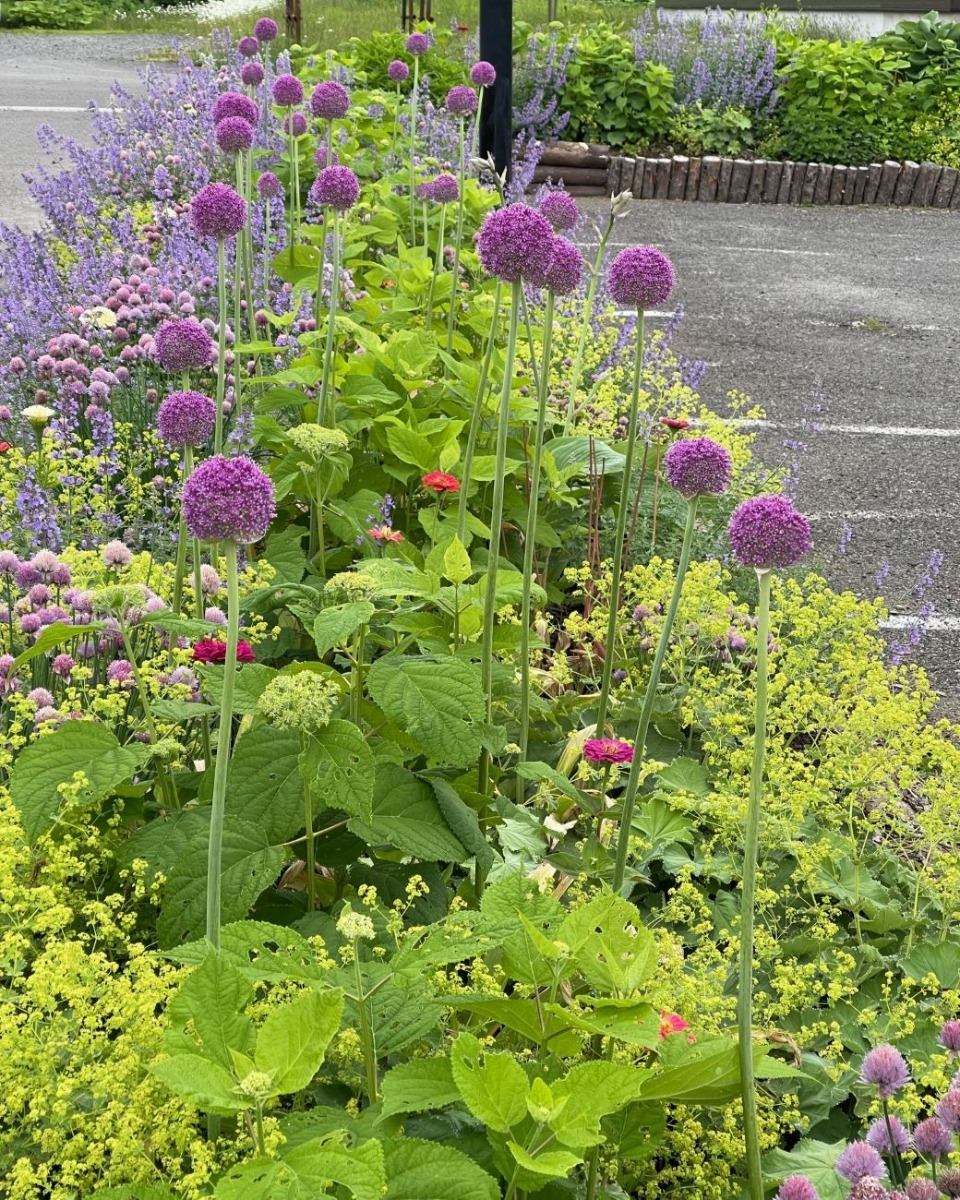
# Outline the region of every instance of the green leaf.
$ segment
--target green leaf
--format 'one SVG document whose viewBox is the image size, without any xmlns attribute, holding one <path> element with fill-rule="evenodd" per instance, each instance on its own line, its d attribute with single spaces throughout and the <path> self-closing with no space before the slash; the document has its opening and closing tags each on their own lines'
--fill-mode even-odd
<svg viewBox="0 0 960 1200">
<path fill-rule="evenodd" d="M 553 1083 L 551 1089 L 555 1100 L 567 1100 L 549 1126 L 563 1145 L 580 1151 L 597 1144 L 600 1139 L 600 1120 L 639 1098 L 645 1081 L 650 1073 L 646 1069 L 610 1062 L 589 1062 L 573 1067 L 565 1077 Z"/>
<path fill-rule="evenodd" d="M 582 1158 L 568 1151 L 554 1150 L 539 1153 L 535 1157 L 515 1142 L 511 1141 L 506 1143 L 512 1156 L 521 1167 L 536 1174 L 556 1178 L 566 1177 L 572 1170 L 582 1162 Z"/>
<path fill-rule="evenodd" d="M 546 763 L 538 761 L 528 761 L 517 765 L 516 772 L 521 777 L 551 784 L 564 795 L 578 804 L 583 804 L 583 797 L 571 780 Z"/>
<path fill-rule="evenodd" d="M 556 936 L 570 946 L 574 961 L 593 988 L 607 994 L 627 996 L 639 989 L 654 971 L 657 962 L 656 946 L 653 936 L 641 923 L 636 907 L 618 896 L 610 893 L 594 897 L 588 904 L 568 914 Z"/>
<path fill-rule="evenodd" d="M 297 583 L 302 579 L 306 564 L 306 556 L 302 549 L 301 542 L 306 533 L 306 529 L 296 525 L 288 525 L 271 533 L 266 540 L 264 550 L 264 558 L 274 569 L 274 575 L 271 581 L 271 585 Z"/>
<path fill-rule="evenodd" d="M 456 1009 L 473 1013 L 481 1018 L 485 1024 L 502 1025 L 519 1033 L 536 1045 L 547 1043 L 553 1052 L 560 1055 L 575 1054 L 583 1042 L 571 1026 L 578 1026 L 570 1011 L 561 1009 L 559 1005 L 549 1006 L 535 1000 L 513 996 L 509 998 L 463 996 L 455 994 L 444 997 L 444 1003 Z"/>
<path fill-rule="evenodd" d="M 944 989 L 955 989 L 960 979 L 960 947 L 951 941 L 918 945 L 901 964 L 904 974 L 909 978 L 918 982 L 930 975 L 934 975 Z"/>
<path fill-rule="evenodd" d="M 657 775 L 658 785 L 666 791 L 688 793 L 700 797 L 708 795 L 710 791 L 709 777 L 706 767 L 700 762 L 694 759 L 680 756 L 676 758 Z"/>
<path fill-rule="evenodd" d="M 479 1041 L 469 1033 L 461 1032 L 451 1047 L 450 1058 L 453 1079 L 468 1109 L 486 1126 L 498 1132 L 509 1133 L 514 1125 L 520 1125 L 526 1117 L 526 1099 L 529 1089 L 529 1084 L 524 1070 L 511 1054 L 484 1053 Z"/>
<path fill-rule="evenodd" d="M 316 954 L 308 939 L 294 929 L 255 921 L 238 921 L 224 926 L 221 931 L 221 957 L 230 963 L 249 981 L 318 983 L 326 979 L 327 971 L 318 964 Z M 201 963 L 209 951 L 209 943 L 202 939 L 170 950 L 165 957 L 187 965 Z"/>
<path fill-rule="evenodd" d="M 398 1064 L 383 1078 L 382 1093 L 381 1120 L 398 1114 L 417 1113 L 441 1108 L 459 1101 L 460 1093 L 453 1081 L 450 1061 L 445 1057 L 425 1058 Z"/>
<path fill-rule="evenodd" d="M 408 854 L 430 861 L 462 862 L 471 856 L 447 826 L 436 798 L 430 786 L 409 772 L 393 763 L 381 762 L 377 767 L 373 800 L 373 816 L 369 823 L 354 817 L 349 823 L 348 828 L 372 846 L 389 845 Z"/>
<path fill-rule="evenodd" d="M 232 710 L 234 714 L 248 714 L 256 712 L 259 699 L 266 687 L 278 672 L 262 664 L 250 663 L 239 666 L 236 675 Z M 219 708 L 222 698 L 223 666 L 206 664 L 195 668 L 210 702 Z"/>
<path fill-rule="evenodd" d="M 550 452 L 558 469 L 562 471 L 571 470 L 581 474 L 586 473 L 591 469 L 591 446 L 595 469 L 603 472 L 605 476 L 622 473 L 625 461 L 624 455 L 612 449 L 605 442 L 582 435 L 555 438 L 544 447 L 545 452 Z"/>
<path fill-rule="evenodd" d="M 138 743 L 122 746 L 110 730 L 103 725 L 89 721 L 68 721 L 24 748 L 20 753 L 13 768 L 10 787 L 12 800 L 21 815 L 25 832 L 31 844 L 53 824 L 61 803 L 58 787 L 73 782 L 75 774 L 81 771 L 87 780 L 77 799 L 85 806 L 94 804 L 135 773 L 148 756 L 149 748 Z"/>
<path fill-rule="evenodd" d="M 318 655 L 322 656 L 335 647 L 344 644 L 362 626 L 368 623 L 375 611 L 375 606 L 368 601 L 356 601 L 332 606 L 321 611 L 314 622 L 313 633 Z"/>
<path fill-rule="evenodd" d="M 240 822 L 260 827 L 271 844 L 277 844 L 289 839 L 302 828 L 304 820 L 303 785 L 300 773 L 300 742 L 296 732 L 277 729 L 267 724 L 259 724 L 248 730 L 237 740 L 230 763 L 225 822 L 228 827 Z"/>
<path fill-rule="evenodd" d="M 232 1076 L 222 1067 L 199 1054 L 180 1054 L 149 1065 L 148 1070 L 163 1082 L 174 1092 L 203 1110 L 222 1113 L 240 1112 L 249 1103 L 237 1094 Z"/>
<path fill-rule="evenodd" d="M 177 1200 L 173 1192 L 166 1188 L 149 1185 L 138 1184 L 136 1185 L 124 1185 L 99 1191 L 92 1195 L 89 1200 Z"/>
<path fill-rule="evenodd" d="M 309 1084 L 323 1063 L 326 1049 L 339 1028 L 343 1012 L 343 995 L 338 991 L 319 992 L 308 989 L 292 1000 L 271 1011 L 259 1030 L 254 1058 L 258 1069 L 272 1074 L 275 1094 L 281 1095 L 300 1091 Z"/>
<path fill-rule="evenodd" d="M 462 541 L 455 535 L 445 547 L 444 552 L 444 577 L 455 585 L 463 584 L 474 572 L 468 552 Z"/>
<path fill-rule="evenodd" d="M 319 251 L 316 247 L 303 245 L 294 246 L 292 251 L 285 249 L 275 256 L 271 267 L 282 281 L 295 284 L 316 280 L 320 261 Z"/>
<path fill-rule="evenodd" d="M 373 819 L 373 801 L 376 764 L 373 753 L 361 730 L 352 722 L 335 719 L 308 740 L 302 761 L 302 769 L 305 777 L 311 779 L 315 795 L 327 807 L 341 809 L 356 818 L 369 822 Z"/>
<path fill-rule="evenodd" d="M 386 1200 L 500 1200 L 500 1189 L 496 1181 L 470 1158 L 452 1147 L 415 1139 L 388 1140 L 384 1144 L 387 1180 Z"/>
<path fill-rule="evenodd" d="M 461 659 L 383 658 L 374 663 L 368 675 L 368 687 L 373 700 L 391 720 L 417 741 L 428 758 L 450 765 L 467 766 L 478 757 L 482 745 L 477 725 L 484 720 L 485 706 L 479 667 Z"/>
<path fill-rule="evenodd" d="M 424 474 L 436 468 L 439 454 L 426 439 L 405 426 L 398 424 L 387 425 L 384 431 L 387 443 L 393 454 L 403 462 L 418 467 Z"/>
<path fill-rule="evenodd" d="M 315 1139 L 295 1146 L 283 1153 L 283 1162 L 293 1170 L 308 1196 L 328 1196 L 330 1183 L 344 1187 L 358 1200 L 381 1200 L 386 1184 L 383 1149 L 375 1140 L 351 1147 L 326 1139 Z"/>
<path fill-rule="evenodd" d="M 763 1169 L 765 1177 L 777 1183 L 794 1174 L 806 1176 L 814 1186 L 821 1200 L 844 1200 L 846 1189 L 843 1181 L 836 1171 L 835 1163 L 846 1144 L 843 1140 L 830 1144 L 804 1138 L 790 1151 L 777 1149 L 764 1156 Z"/>
<path fill-rule="evenodd" d="M 85 625 L 76 626 L 60 622 L 55 622 L 44 629 L 36 641 L 16 658 L 7 675 L 12 676 L 17 670 L 28 662 L 65 643 L 83 637 L 88 637 L 91 633 L 101 630 L 106 626 L 101 622 L 95 622 Z"/>
<path fill-rule="evenodd" d="M 481 901 L 482 931 L 500 939 L 507 933 L 521 929 L 520 913 L 538 925 L 553 926 L 559 924 L 564 914 L 563 907 L 551 896 L 541 892 L 536 883 L 521 872 L 516 872 L 499 879 L 485 890 Z"/>
<path fill-rule="evenodd" d="M 667 1066 L 659 1073 L 647 1076 L 642 1089 L 642 1099 L 685 1104 L 722 1105 L 734 1099 L 739 1093 L 740 1076 L 736 1042 L 716 1039 L 686 1047 L 683 1058 L 676 1064 Z M 761 1057 L 765 1052 L 764 1048 L 757 1047 Z"/>
<path fill-rule="evenodd" d="M 477 814 L 445 779 L 429 775 L 427 777 L 447 825 L 468 852 L 475 857 L 485 869 L 489 869 L 496 857 L 480 826 Z"/>
<path fill-rule="evenodd" d="M 254 1042 L 253 1024 L 243 1011 L 253 995 L 253 987 L 222 955 L 211 949 L 203 961 L 185 980 L 170 1002 L 167 1015 L 171 1028 L 182 1030 L 191 1021 L 207 1056 L 229 1072 L 233 1064 L 231 1049 L 249 1054 Z"/>
<path fill-rule="evenodd" d="M 267 1159 L 255 1159 L 234 1167 L 218 1180 L 214 1195 L 217 1200 L 305 1200 L 316 1193 L 305 1193 L 293 1169 L 284 1163 Z"/>
<path fill-rule="evenodd" d="M 152 700 L 152 709 L 155 716 L 159 721 L 180 724 L 206 716 L 216 715 L 218 710 L 212 706 L 205 703 L 169 700 L 156 700 Z"/>
</svg>

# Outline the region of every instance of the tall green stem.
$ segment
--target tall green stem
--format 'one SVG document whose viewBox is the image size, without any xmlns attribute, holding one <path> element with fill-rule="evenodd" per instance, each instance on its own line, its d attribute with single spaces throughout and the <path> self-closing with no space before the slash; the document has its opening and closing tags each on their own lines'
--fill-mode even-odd
<svg viewBox="0 0 960 1200">
<path fill-rule="evenodd" d="M 183 508 L 181 504 L 178 528 L 174 586 L 172 604 L 174 615 L 178 617 L 182 614 L 183 587 L 186 567 L 186 548 L 188 536 Z M 188 478 L 185 452 L 184 456 L 183 481 L 185 487 Z"/>
<path fill-rule="evenodd" d="M 465 154 L 465 128 L 463 118 L 459 123 L 460 142 L 459 147 L 459 177 L 457 220 L 451 293 L 447 320 L 446 353 L 451 354 L 456 318 L 457 301 L 459 296 L 459 268 L 463 236 L 466 173 Z"/>
<path fill-rule="evenodd" d="M 290 186 L 288 199 L 289 203 L 288 228 L 288 246 L 289 262 L 292 267 L 294 261 L 295 239 L 296 205 L 298 200 L 297 192 L 298 186 L 298 167 L 292 118 L 288 122 L 287 136 L 288 152 L 290 167 Z M 288 110 L 288 116 L 292 117 L 292 110 Z"/>
<path fill-rule="evenodd" d="M 569 397 L 563 435 L 568 435 L 572 427 L 576 408 L 577 394 L 585 349 L 606 246 L 613 228 L 614 218 L 612 213 L 600 241 L 592 270 L 582 314 L 582 320 L 573 367 L 571 372 Z"/>
<path fill-rule="evenodd" d="M 333 416 L 333 407 L 330 401 L 331 378 L 339 287 L 340 263 L 340 234 L 338 213 L 336 209 L 329 209 L 332 220 L 332 273 L 320 400 L 320 423 L 326 425 L 331 423 Z"/>
<path fill-rule="evenodd" d="M 409 160 L 409 205 L 410 211 L 411 245 L 415 246 L 417 242 L 416 215 L 415 208 L 416 176 L 415 157 L 418 102 L 419 57 L 414 56 L 414 77 L 410 100 L 410 129 L 409 133 L 410 143 L 408 156 Z"/>
<path fill-rule="evenodd" d="M 378 1077 L 375 1045 L 367 1007 L 367 997 L 365 993 L 359 956 L 359 945 L 355 942 L 353 947 L 355 974 L 357 989 L 357 1001 L 360 1023 L 361 1038 L 364 1055 L 367 1083 L 368 1102 L 372 1105 L 378 1101 Z"/>
<path fill-rule="evenodd" d="M 482 413 L 482 408 L 486 393 L 493 351 L 495 344 L 502 300 L 503 284 L 499 279 L 496 284 L 491 325 L 478 383 L 476 396 L 472 412 L 464 458 L 462 485 L 458 500 L 457 533 L 460 541 L 465 543 L 466 525 L 466 518 L 468 510 L 468 493 L 471 476 L 472 466 Z"/>
<path fill-rule="evenodd" d="M 639 413 L 639 399 L 644 340 L 644 315 L 641 309 L 638 313 L 633 384 L 626 435 L 621 490 L 614 538 L 613 561 L 609 597 L 609 613 L 596 723 L 597 736 L 603 738 L 611 685 L 617 632 L 620 619 L 619 608 L 620 590 L 627 518 L 631 505 L 631 492 L 633 465 Z"/>
<path fill-rule="evenodd" d="M 427 309 L 425 323 L 428 332 L 432 322 L 432 317 L 435 291 L 438 274 L 442 266 L 443 246 L 445 234 L 446 202 L 440 205 L 440 215 L 437 246 L 433 264 L 433 268 L 428 296 Z"/>
<path fill-rule="evenodd" d="M 214 776 L 208 849 L 206 908 L 206 938 L 215 949 L 220 949 L 221 890 L 221 866 L 227 780 L 229 767 L 233 709 L 233 699 L 237 661 L 237 645 L 239 634 L 239 586 L 236 542 L 228 541 L 223 544 L 227 570 L 228 610 L 227 639 Z"/>
<path fill-rule="evenodd" d="M 195 594 L 195 615 L 198 619 L 202 619 L 204 614 L 204 604 L 203 600 L 200 545 L 198 538 L 193 538 L 191 547 L 193 575 Z M 184 487 L 192 474 L 194 467 L 194 448 L 190 445 L 184 447 Z"/>
<path fill-rule="evenodd" d="M 302 770 L 303 780 L 306 875 L 307 909 L 309 913 L 315 912 L 316 902 L 315 838 L 312 801 L 311 784 L 308 773 Z M 300 751 L 302 760 L 306 753 L 306 737 L 302 731 L 300 737 Z"/>
<path fill-rule="evenodd" d="M 226 314 L 227 316 L 225 242 L 221 237 L 218 241 L 218 361 L 216 403 L 215 438 L 214 448 L 216 456 L 222 454 L 223 430 L 223 411 L 225 392 Z"/>
<path fill-rule="evenodd" d="M 613 890 L 618 893 L 623 884 L 640 773 L 645 755 L 648 732 L 656 699 L 662 667 L 665 659 L 690 559 L 697 505 L 697 496 L 688 501 L 686 524 L 680 557 L 677 567 L 673 590 L 665 616 L 642 706 L 634 741 L 633 757 L 627 783 L 623 795 L 613 878 Z"/>
<path fill-rule="evenodd" d="M 132 645 L 124 616 L 120 616 L 118 624 L 125 654 L 131 668 L 131 672 L 141 703 L 151 742 L 155 747 L 160 740 L 157 727 L 149 697 Z M 179 800 L 176 787 L 162 762 L 157 760 L 156 765 L 158 786 L 165 802 L 173 807 L 179 807 Z"/>
<path fill-rule="evenodd" d="M 243 240 L 245 299 L 247 307 L 247 325 L 248 337 L 251 342 L 256 341 L 255 314 L 253 299 L 253 236 L 251 216 L 252 202 L 252 164 L 253 154 L 252 150 L 239 157 L 243 164 L 243 189 L 242 194 L 247 206 L 247 218 L 243 232 Z"/>
</svg>

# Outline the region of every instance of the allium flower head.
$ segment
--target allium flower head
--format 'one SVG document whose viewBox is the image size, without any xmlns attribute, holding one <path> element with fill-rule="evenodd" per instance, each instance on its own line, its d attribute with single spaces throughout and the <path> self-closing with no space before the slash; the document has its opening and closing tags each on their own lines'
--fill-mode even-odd
<svg viewBox="0 0 960 1200">
<path fill-rule="evenodd" d="M 887 1119 L 881 1116 L 872 1123 L 867 1132 L 865 1141 L 882 1154 L 891 1154 L 891 1140 L 890 1135 L 891 1129 L 893 1136 L 893 1146 L 899 1153 L 903 1153 L 909 1148 L 911 1139 L 908 1131 L 896 1116 L 890 1115 L 889 1120 L 889 1128 Z"/>
<path fill-rule="evenodd" d="M 936 1117 L 931 1117 L 920 1122 L 913 1128 L 913 1142 L 915 1150 L 919 1153 L 934 1159 L 938 1159 L 954 1150 L 953 1141 L 949 1129 Z"/>
<path fill-rule="evenodd" d="M 614 764 L 631 762 L 634 756 L 634 748 L 629 744 L 618 739 L 602 738 L 586 740 L 583 749 L 583 757 L 588 761 L 595 764 Z"/>
<path fill-rule="evenodd" d="M 179 391 L 171 394 L 162 402 L 157 414 L 157 430 L 161 438 L 172 447 L 202 447 L 209 439 L 215 428 L 216 416 L 216 406 L 209 397 L 194 391 Z"/>
<path fill-rule="evenodd" d="M 858 1141 L 849 1144 L 838 1156 L 835 1166 L 838 1173 L 852 1183 L 867 1177 L 882 1179 L 886 1173 L 886 1169 L 879 1153 L 865 1141 Z"/>
<path fill-rule="evenodd" d="M 246 58 L 254 58 L 259 52 L 260 46 L 257 38 L 249 35 L 243 37 L 239 40 L 237 48 L 240 55 Z"/>
<path fill-rule="evenodd" d="M 439 494 L 443 492 L 458 493 L 461 489 L 461 482 L 456 476 L 438 471 L 434 471 L 422 477 L 422 486 Z"/>
<path fill-rule="evenodd" d="M 668 481 L 673 489 L 688 500 L 699 495 L 721 495 L 729 488 L 732 474 L 732 459 L 727 449 L 708 437 L 684 439 L 674 442 L 667 451 L 664 459 Z"/>
<path fill-rule="evenodd" d="M 437 203 L 453 203 L 459 198 L 459 184 L 456 177 L 448 173 L 444 173 L 437 176 L 430 185 L 430 198 Z"/>
<path fill-rule="evenodd" d="M 667 301 L 675 285 L 675 274 L 669 259 L 652 246 L 624 248 L 615 258 L 608 271 L 607 284 L 612 300 L 625 307 L 645 310 L 655 308 Z"/>
<path fill-rule="evenodd" d="M 960 1168 L 950 1167 L 941 1171 L 938 1176 L 939 1189 L 948 1197 L 960 1197 Z M 908 1196 L 911 1200 L 915 1200 L 910 1195 L 908 1186 Z M 926 1200 L 922 1197 L 917 1197 L 916 1200 Z"/>
<path fill-rule="evenodd" d="M 791 567 L 797 564 L 812 546 L 808 522 L 785 497 L 778 495 L 763 495 L 746 500 L 735 509 L 730 519 L 728 533 L 734 554 L 741 565 L 762 569 Z M 891 1079 L 900 1077 L 887 1050 L 894 1051 L 893 1047 L 878 1047 L 876 1051 L 871 1051 L 864 1063 L 862 1078 L 865 1083 L 878 1083 L 882 1088 L 881 1078 L 868 1078 L 867 1058 L 871 1063 L 869 1073 L 892 1072 Z M 874 1060 L 870 1057 L 882 1049 L 884 1053 Z M 905 1082 L 910 1078 L 904 1062 Z M 903 1084 L 899 1082 L 893 1090 Z"/>
<path fill-rule="evenodd" d="M 327 145 L 319 145 L 314 152 L 314 161 L 319 170 L 325 169 L 328 166 L 339 165 L 339 157 L 336 151 L 328 151 Z"/>
<path fill-rule="evenodd" d="M 266 43 L 275 40 L 279 34 L 279 29 L 277 23 L 272 18 L 264 17 L 257 20 L 254 27 L 254 35 L 260 43 Z"/>
<path fill-rule="evenodd" d="M 206 185 L 198 191 L 191 202 L 191 220 L 199 235 L 221 240 L 234 236 L 243 229 L 246 219 L 246 203 L 236 191 L 225 183 L 215 182 Z"/>
<path fill-rule="evenodd" d="M 430 200 L 434 198 L 434 180 L 425 180 L 416 185 L 415 192 L 416 199 L 426 200 Z"/>
<path fill-rule="evenodd" d="M 813 1184 L 803 1176 L 794 1175 L 786 1178 L 777 1193 L 774 1200 L 819 1200 L 818 1194 Z"/>
<path fill-rule="evenodd" d="M 278 177 L 273 172 L 265 171 L 259 177 L 257 181 L 257 187 L 258 195 L 262 198 L 270 199 L 282 197 L 284 193 L 283 185 Z"/>
<path fill-rule="evenodd" d="M 475 86 L 487 88 L 492 87 L 496 81 L 497 75 L 496 71 L 492 64 L 484 60 L 480 60 L 471 67 L 470 74 L 470 79 Z"/>
<path fill-rule="evenodd" d="M 853 1183 L 850 1189 L 848 1200 L 885 1200 L 890 1195 L 883 1184 L 878 1179 L 868 1176 Z"/>
<path fill-rule="evenodd" d="M 228 459 L 215 455 L 199 465 L 183 487 L 183 506 L 185 522 L 191 535 L 204 542 L 232 541 L 242 544 L 254 543 L 265 535 L 275 514 L 273 483 L 252 460 L 244 456 Z"/>
<path fill-rule="evenodd" d="M 579 210 L 574 198 L 564 191 L 557 190 L 546 193 L 540 202 L 539 210 L 548 221 L 556 232 L 565 232 L 574 228 L 579 218 Z"/>
<path fill-rule="evenodd" d="M 478 97 L 474 89 L 466 85 L 456 85 L 448 91 L 445 101 L 445 106 L 448 112 L 454 115 L 463 117 L 472 115 L 477 112 L 478 102 Z"/>
<path fill-rule="evenodd" d="M 201 564 L 200 570 L 201 584 L 202 592 L 206 595 L 216 595 L 221 590 L 222 584 L 221 580 L 214 567 L 209 564 Z"/>
<path fill-rule="evenodd" d="M 343 86 L 335 81 L 330 80 L 318 83 L 311 94 L 310 101 L 310 108 L 313 115 L 321 119 L 334 120 L 343 118 L 347 113 L 351 103 L 349 94 Z"/>
<path fill-rule="evenodd" d="M 196 642 L 193 648 L 193 661 L 208 664 L 216 664 L 225 662 L 227 649 L 226 643 L 218 638 L 205 638 Z M 256 660 L 252 647 L 245 640 L 238 640 L 237 649 L 237 662 L 241 664 L 255 662 Z"/>
<path fill-rule="evenodd" d="M 255 127 L 259 118 L 259 110 L 257 105 L 251 98 L 240 93 L 232 92 L 226 92 L 217 96 L 212 107 L 212 117 L 215 125 L 227 118 L 232 116 L 239 117 Z"/>
<path fill-rule="evenodd" d="M 947 1128 L 954 1132 L 960 1132 L 960 1090 L 949 1090 L 940 1100 L 935 1107 L 935 1114 Z"/>
<path fill-rule="evenodd" d="M 290 107 L 298 105 L 303 102 L 304 96 L 303 85 L 297 77 L 291 74 L 282 74 L 275 79 L 272 89 L 272 98 L 275 105 L 282 107 Z"/>
<path fill-rule="evenodd" d="M 477 248 L 482 265 L 489 274 L 508 283 L 518 283 L 522 278 L 540 285 L 548 268 L 553 231 L 545 218 L 526 204 L 516 203 L 492 212 L 486 217 L 476 238 Z"/>
<path fill-rule="evenodd" d="M 387 73 L 388 77 L 391 81 L 399 83 L 404 81 L 409 77 L 410 71 L 407 64 L 401 60 L 394 60 L 387 66 Z"/>
<path fill-rule="evenodd" d="M 406 39 L 405 48 L 408 53 L 418 56 L 425 54 L 430 49 L 430 42 L 427 36 L 422 33 L 413 33 Z"/>
<path fill-rule="evenodd" d="M 216 125 L 214 135 L 218 148 L 225 153 L 239 153 L 250 149 L 253 143 L 255 134 L 253 126 L 241 117 L 232 116 L 225 118 Z"/>
<path fill-rule="evenodd" d="M 257 707 L 258 712 L 277 727 L 296 729 L 306 733 L 316 732 L 329 724 L 340 695 L 340 690 L 332 681 L 312 671 L 302 671 L 292 675 L 279 675 L 272 679 L 260 697 Z"/>
<path fill-rule="evenodd" d="M 960 1020 L 953 1019 L 946 1022 L 941 1029 L 938 1041 L 941 1046 L 954 1053 L 960 1052 Z"/>
<path fill-rule="evenodd" d="M 306 116 L 299 112 L 291 112 L 284 117 L 283 124 L 283 131 L 288 134 L 292 133 L 294 137 L 299 137 L 306 133 L 308 128 Z"/>
<path fill-rule="evenodd" d="M 928 1178 L 917 1178 L 909 1181 L 906 1188 L 907 1200 L 939 1200 L 941 1190 Z M 958 1195 L 960 1192 L 947 1193 L 947 1195 Z M 946 1172 L 940 1175 L 941 1180 Z"/>
<path fill-rule="evenodd" d="M 323 169 L 318 175 L 310 189 L 310 196 L 316 203 L 325 208 L 332 208 L 345 212 L 357 202 L 360 192 L 359 182 L 356 175 L 350 168 L 342 166 L 331 166 Z"/>
<path fill-rule="evenodd" d="M 894 1094 L 909 1082 L 911 1078 L 909 1068 L 901 1052 L 889 1044 L 883 1044 L 871 1050 L 865 1055 L 861 1070 L 861 1082 L 878 1088 L 879 1097 L 884 1100 L 890 1099 Z"/>
<path fill-rule="evenodd" d="M 332 454 L 344 451 L 349 447 L 349 438 L 342 430 L 311 423 L 303 423 L 288 430 L 287 437 L 301 453 L 317 462 Z"/>
<path fill-rule="evenodd" d="M 562 236 L 555 236 L 551 239 L 549 260 L 543 279 L 543 286 L 557 295 L 568 295 L 575 291 L 581 282 L 584 265 L 582 255 L 578 247 Z"/>
<path fill-rule="evenodd" d="M 155 354 L 162 368 L 167 371 L 178 372 L 203 369 L 209 366 L 214 352 L 214 343 L 205 328 L 194 318 L 164 322 L 155 333 Z"/>
<path fill-rule="evenodd" d="M 115 568 L 129 565 L 132 559 L 131 551 L 122 541 L 115 539 L 105 544 L 101 552 L 101 557 L 105 566 Z"/>
<path fill-rule="evenodd" d="M 240 75 L 242 83 L 247 86 L 253 87 L 257 87 L 264 81 L 265 75 L 264 67 L 258 62 L 251 62 L 244 63 L 241 69 Z"/>
</svg>

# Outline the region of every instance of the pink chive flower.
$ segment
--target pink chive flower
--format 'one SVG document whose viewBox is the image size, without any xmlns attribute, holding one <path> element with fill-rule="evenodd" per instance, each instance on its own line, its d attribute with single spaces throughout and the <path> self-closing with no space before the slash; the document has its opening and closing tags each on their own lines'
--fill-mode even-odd
<svg viewBox="0 0 960 1200">
<path fill-rule="evenodd" d="M 867 1131 L 866 1142 L 883 1155 L 891 1153 L 891 1130 L 893 1135 L 893 1147 L 897 1152 L 902 1153 L 909 1149 L 911 1140 L 909 1133 L 900 1120 L 892 1114 L 889 1118 L 889 1126 L 886 1118 L 881 1116 L 872 1123 Z"/>
<path fill-rule="evenodd" d="M 960 1132 L 960 1090 L 950 1090 L 940 1099 L 935 1108 L 935 1114 L 947 1128 L 954 1132 Z"/>
<path fill-rule="evenodd" d="M 776 1194 L 774 1200 L 819 1200 L 819 1196 L 813 1184 L 803 1176 L 794 1175 L 786 1178 Z"/>
<path fill-rule="evenodd" d="M 107 567 L 118 568 L 129 565 L 132 559 L 131 551 L 122 541 L 114 539 L 105 544 L 101 552 L 102 561 Z"/>
<path fill-rule="evenodd" d="M 862 1083 L 877 1087 L 880 1099 L 887 1100 L 910 1081 L 911 1077 L 908 1065 L 900 1051 L 890 1044 L 883 1044 L 871 1050 L 865 1055 L 862 1065 L 860 1078 Z"/>
<path fill-rule="evenodd" d="M 865 1141 L 858 1141 L 849 1144 L 839 1155 L 835 1164 L 836 1171 L 851 1183 L 867 1177 L 882 1179 L 886 1174 L 886 1169 L 879 1153 Z"/>
<path fill-rule="evenodd" d="M 953 1140 L 949 1129 L 936 1117 L 932 1117 L 919 1122 L 913 1129 L 913 1144 L 916 1151 L 932 1159 L 938 1159 L 950 1153 L 954 1149 Z"/>
<path fill-rule="evenodd" d="M 627 743 L 616 739 L 603 738 L 586 740 L 583 749 L 583 757 L 593 764 L 615 764 L 631 762 L 634 755 L 634 748 Z"/>
<path fill-rule="evenodd" d="M 949 1020 L 943 1025 L 938 1039 L 940 1046 L 954 1053 L 960 1052 L 960 1020 Z"/>
</svg>

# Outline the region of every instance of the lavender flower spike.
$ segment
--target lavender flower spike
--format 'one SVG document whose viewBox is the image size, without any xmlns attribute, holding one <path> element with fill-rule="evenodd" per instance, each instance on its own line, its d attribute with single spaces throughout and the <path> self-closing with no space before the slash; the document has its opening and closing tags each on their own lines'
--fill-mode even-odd
<svg viewBox="0 0 960 1200">
<path fill-rule="evenodd" d="M 671 445 L 664 459 L 669 484 L 687 500 L 699 495 L 720 495 L 727 491 L 732 477 L 732 462 L 729 452 L 713 439 L 704 437 L 679 440 Z"/>
<path fill-rule="evenodd" d="M 228 459 L 216 456 L 200 463 L 184 486 L 183 499 L 185 521 L 190 535 L 204 542 L 228 541 L 243 544 L 255 542 L 265 535 L 275 514 L 274 491 L 272 482 L 252 460 L 244 456 Z"/>
<path fill-rule="evenodd" d="M 665 303 L 672 291 L 675 283 L 675 274 L 670 260 L 653 246 L 625 248 L 617 255 L 610 267 L 607 280 L 609 292 L 615 302 L 625 307 L 647 310 Z"/>
<path fill-rule="evenodd" d="M 909 1068 L 902 1054 L 893 1045 L 884 1044 L 870 1050 L 864 1058 L 861 1070 L 861 1083 L 877 1086 L 880 1099 L 887 1100 L 908 1083 L 911 1079 Z"/>
<path fill-rule="evenodd" d="M 886 1169 L 879 1153 L 865 1141 L 851 1142 L 841 1153 L 835 1163 L 837 1172 L 844 1178 L 853 1183 L 867 1177 L 882 1179 L 886 1176 Z"/>
<path fill-rule="evenodd" d="M 766 495 L 745 500 L 735 509 L 730 519 L 728 533 L 735 557 L 741 565 L 765 571 L 775 567 L 784 568 L 795 566 L 812 547 L 808 522 L 784 496 Z M 864 1075 L 864 1083 L 874 1081 Z"/>
</svg>

